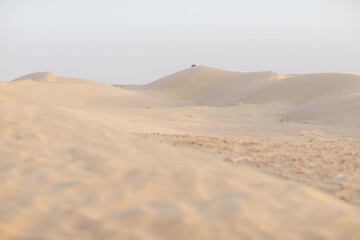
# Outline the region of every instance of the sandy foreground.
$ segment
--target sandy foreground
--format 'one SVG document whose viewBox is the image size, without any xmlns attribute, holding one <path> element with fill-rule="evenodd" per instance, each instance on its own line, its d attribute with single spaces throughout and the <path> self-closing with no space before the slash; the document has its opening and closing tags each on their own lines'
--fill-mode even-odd
<svg viewBox="0 0 360 240">
<path fill-rule="evenodd" d="M 295 75 L 284 75 L 272 72 L 240 73 L 200 66 L 181 71 L 146 85 L 117 87 L 82 79 L 59 77 L 49 73 L 34 73 L 9 82 L 0 82 L 0 239 L 355 239 L 360 238 L 360 77 L 348 74 L 330 73 Z"/>
</svg>

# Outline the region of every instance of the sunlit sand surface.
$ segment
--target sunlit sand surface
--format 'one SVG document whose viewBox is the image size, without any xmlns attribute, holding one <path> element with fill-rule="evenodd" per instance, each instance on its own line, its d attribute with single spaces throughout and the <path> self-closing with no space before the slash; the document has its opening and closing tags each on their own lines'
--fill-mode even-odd
<svg viewBox="0 0 360 240">
<path fill-rule="evenodd" d="M 146 85 L 117 87 L 88 80 L 56 76 L 51 73 L 34 73 L 9 82 L 0 82 L 0 239 L 355 239 L 360 239 L 360 79 L 357 75 L 333 73 L 290 75 L 268 72 L 246 73 L 232 72 L 201 66 L 175 73 Z"/>
</svg>

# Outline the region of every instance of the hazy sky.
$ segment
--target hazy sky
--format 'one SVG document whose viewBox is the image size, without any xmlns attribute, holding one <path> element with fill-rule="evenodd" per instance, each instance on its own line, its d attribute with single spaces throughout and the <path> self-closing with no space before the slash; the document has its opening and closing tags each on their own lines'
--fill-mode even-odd
<svg viewBox="0 0 360 240">
<path fill-rule="evenodd" d="M 360 0 L 254 0 L 250 1 L 232 0 L 183 0 L 179 1 L 151 0 L 117 0 L 0 0 L 0 80 L 9 80 L 32 72 L 49 71 L 57 75 L 79 77 L 109 83 L 146 83 L 188 67 L 193 63 L 242 72 L 273 70 L 282 73 L 341 72 L 360 74 Z"/>
</svg>

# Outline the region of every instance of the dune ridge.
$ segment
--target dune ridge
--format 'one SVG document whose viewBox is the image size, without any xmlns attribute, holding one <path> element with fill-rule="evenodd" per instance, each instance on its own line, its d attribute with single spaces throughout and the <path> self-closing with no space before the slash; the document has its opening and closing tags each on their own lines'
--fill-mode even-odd
<svg viewBox="0 0 360 240">
<path fill-rule="evenodd" d="M 85 79 L 79 78 L 75 78 L 67 77 L 57 76 L 50 72 L 37 72 L 35 73 L 31 73 L 15 79 L 11 82 L 16 82 L 20 81 L 31 80 L 35 82 L 49 83 L 54 82 L 61 83 L 82 84 L 86 84 L 102 86 L 108 86 L 105 84 Z"/>
<path fill-rule="evenodd" d="M 57 77 L 53 74 L 49 72 L 35 72 L 37 73 L 33 73 L 22 76 L 13 80 L 14 81 L 21 81 L 30 79 L 34 81 L 41 82 L 52 82 L 57 80 Z"/>
</svg>

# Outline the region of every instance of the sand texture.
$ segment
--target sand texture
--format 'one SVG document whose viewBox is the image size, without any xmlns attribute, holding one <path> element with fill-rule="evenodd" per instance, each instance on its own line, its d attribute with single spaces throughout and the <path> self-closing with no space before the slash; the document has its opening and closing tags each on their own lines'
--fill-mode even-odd
<svg viewBox="0 0 360 240">
<path fill-rule="evenodd" d="M 48 72 L 30 74 L 8 82 L 0 81 L 0 239 L 219 239 L 360 239 L 360 77 L 352 74 L 329 73 L 288 75 L 271 72 L 243 73 L 226 71 L 203 66 L 199 66 L 175 73 L 145 85 L 117 87 L 84 79 L 60 77 Z"/>
</svg>

